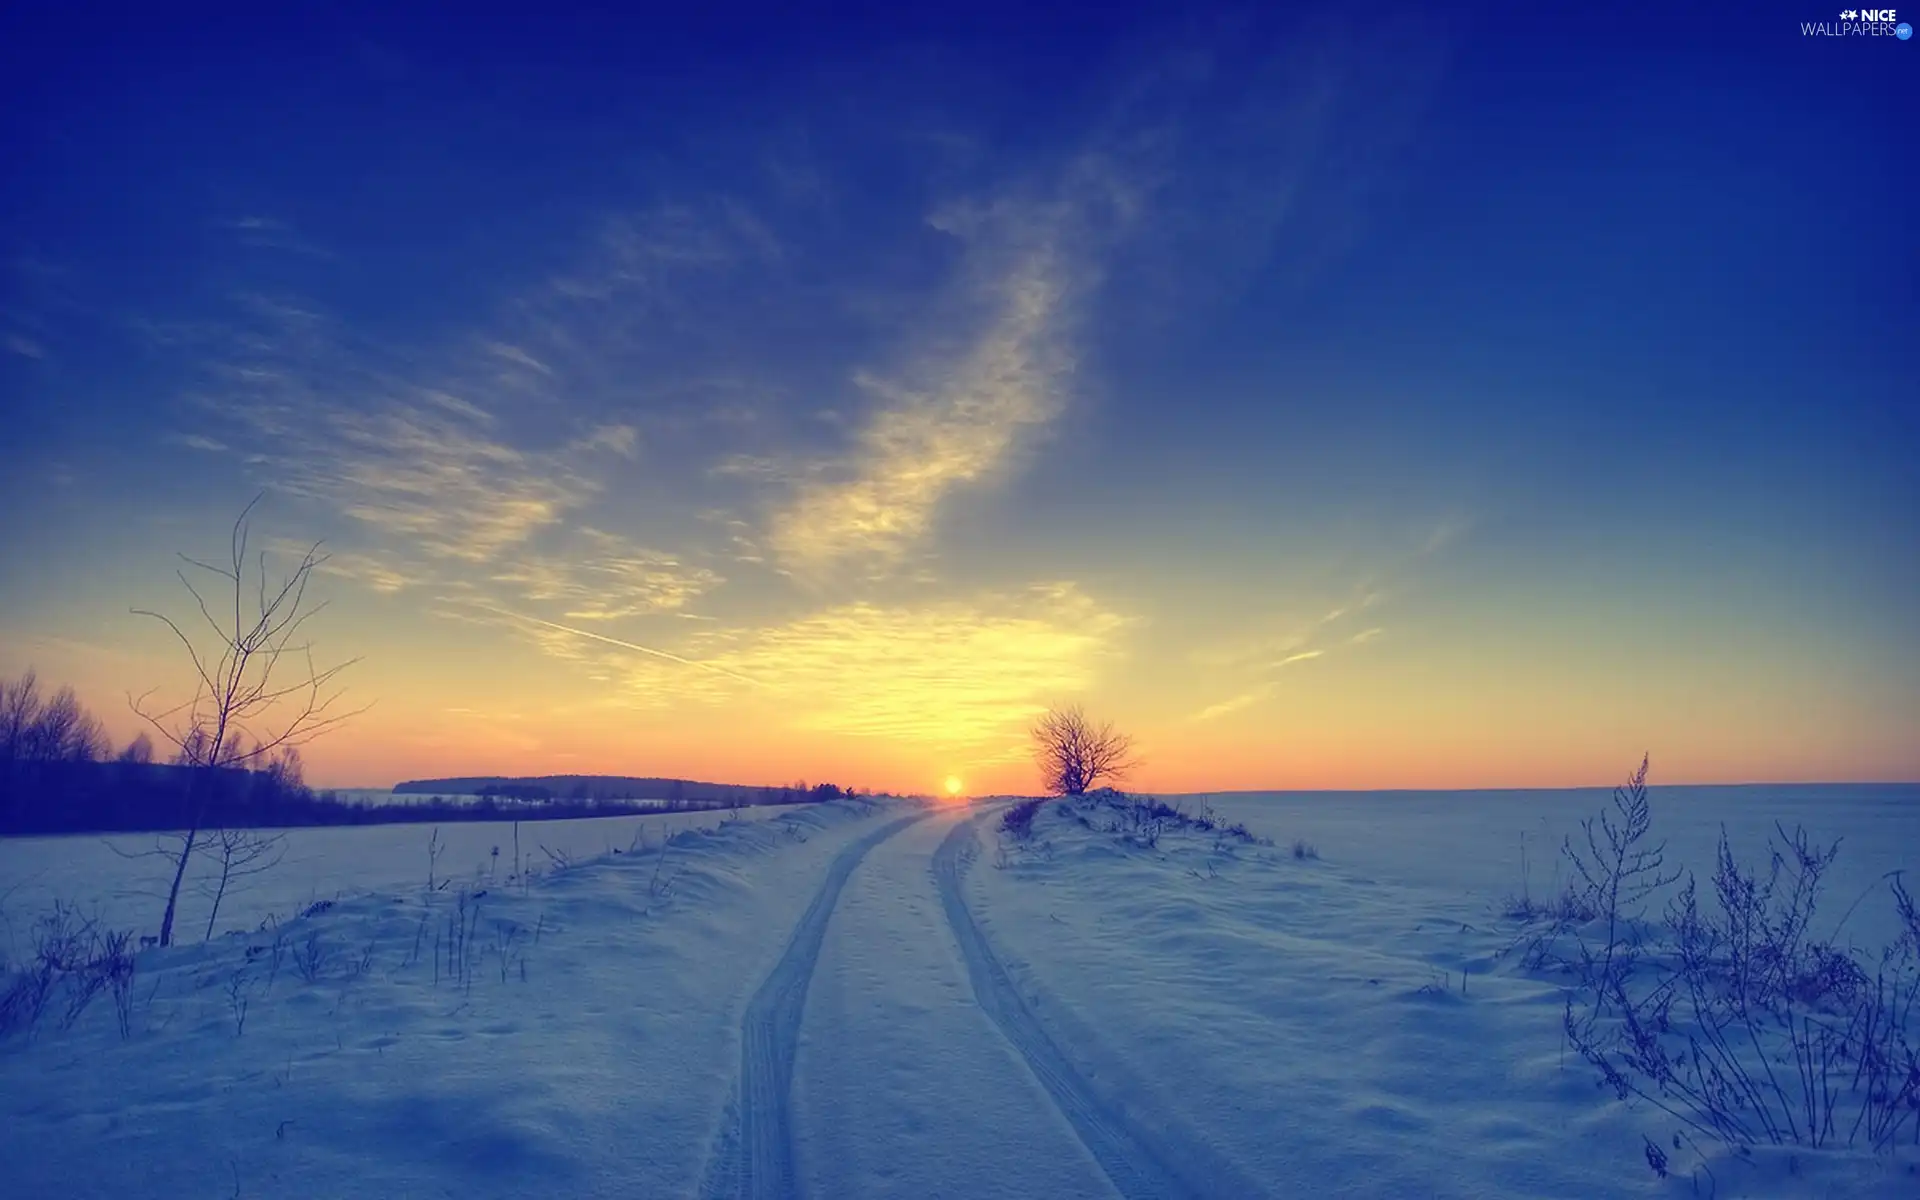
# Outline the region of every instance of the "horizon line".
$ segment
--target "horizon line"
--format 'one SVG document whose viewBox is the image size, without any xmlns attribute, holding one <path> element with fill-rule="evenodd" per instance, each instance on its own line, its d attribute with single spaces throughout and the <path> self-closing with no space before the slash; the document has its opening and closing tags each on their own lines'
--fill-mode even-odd
<svg viewBox="0 0 1920 1200">
<path fill-rule="evenodd" d="M 1394 787 L 1313 787 L 1165 789 L 1116 789 L 1131 794 L 1170 797 L 1194 796 L 1435 794 L 1498 792 L 1538 792 L 1612 790 L 1621 782 L 1584 784 Z M 1648 782 L 1650 790 L 1681 788 L 1854 787 L 1920 787 L 1920 779 L 1882 780 L 1755 780 L 1670 783 Z M 717 786 L 749 788 L 788 788 L 792 784 L 744 783 L 719 780 L 702 780 L 673 776 L 627 775 L 603 772 L 551 772 L 543 774 L 476 773 L 463 776 L 441 776 L 436 778 L 482 778 L 508 780 L 569 777 L 615 779 L 654 778 Z M 420 781 L 404 779 L 388 785 L 309 784 L 314 790 L 392 792 L 399 784 Z M 918 795 L 922 792 L 873 789 L 903 796 Z M 983 795 L 1027 796 L 1023 793 L 983 793 Z"/>
</svg>

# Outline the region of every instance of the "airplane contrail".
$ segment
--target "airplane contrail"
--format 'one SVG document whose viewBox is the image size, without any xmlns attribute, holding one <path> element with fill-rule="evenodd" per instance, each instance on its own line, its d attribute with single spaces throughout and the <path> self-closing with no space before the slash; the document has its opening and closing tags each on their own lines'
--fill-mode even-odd
<svg viewBox="0 0 1920 1200">
<path fill-rule="evenodd" d="M 515 619 L 543 626 L 576 636 L 602 642 L 735 679 L 757 687 L 766 686 L 759 681 L 713 664 L 686 658 L 661 650 L 481 603 L 473 603 L 475 607 Z"/>
</svg>

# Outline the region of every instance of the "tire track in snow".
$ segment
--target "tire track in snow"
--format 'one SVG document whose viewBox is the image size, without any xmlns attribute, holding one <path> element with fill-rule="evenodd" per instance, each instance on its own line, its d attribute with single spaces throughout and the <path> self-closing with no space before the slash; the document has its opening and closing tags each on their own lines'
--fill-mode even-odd
<svg viewBox="0 0 1920 1200">
<path fill-rule="evenodd" d="M 930 814 L 920 813 L 890 823 L 846 847 L 830 862 L 823 881 L 796 926 L 782 957 L 749 1001 L 742 1022 L 741 1063 L 733 1094 L 706 1169 L 701 1195 L 707 1199 L 792 1197 L 798 1194 L 789 1103 L 798 1035 L 807 992 L 833 910 L 849 876 L 873 847 Z"/>
<path fill-rule="evenodd" d="M 1183 1142 L 1163 1126 L 1142 1120 L 1113 1098 L 1103 1097 L 1063 1053 L 1035 1017 L 968 910 L 960 886 L 967 850 L 977 844 L 973 834 L 978 817 L 958 823 L 934 853 L 933 867 L 945 915 L 963 956 L 978 1003 L 1018 1052 L 1121 1196 L 1146 1200 L 1170 1197 L 1256 1196 L 1262 1192 L 1209 1148 Z"/>
</svg>

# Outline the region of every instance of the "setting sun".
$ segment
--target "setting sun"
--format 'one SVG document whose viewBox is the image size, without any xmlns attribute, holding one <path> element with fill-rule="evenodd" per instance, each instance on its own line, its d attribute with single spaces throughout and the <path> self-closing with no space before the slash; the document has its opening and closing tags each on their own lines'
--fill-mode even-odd
<svg viewBox="0 0 1920 1200">
<path fill-rule="evenodd" d="M 945 780 L 944 789 L 949 797 L 958 796 L 962 793 L 964 785 L 962 780 L 956 776 L 949 775 Z"/>
</svg>

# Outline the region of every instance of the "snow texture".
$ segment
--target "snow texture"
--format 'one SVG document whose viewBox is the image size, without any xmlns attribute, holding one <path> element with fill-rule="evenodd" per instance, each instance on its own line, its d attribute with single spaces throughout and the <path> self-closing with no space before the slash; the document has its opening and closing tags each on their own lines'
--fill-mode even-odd
<svg viewBox="0 0 1920 1200">
<path fill-rule="evenodd" d="M 140 951 L 124 1037 L 108 996 L 73 1014 L 59 995 L 31 1028 L 0 1038 L 0 1189 L 7 1197 L 350 1196 L 1287 1197 L 1915 1196 L 1917 1154 L 1674 1145 L 1672 1121 L 1618 1101 L 1562 1043 L 1562 985 L 1518 964 L 1503 899 L 1524 885 L 1542 899 L 1554 890 L 1558 840 L 1605 792 L 1216 797 L 1211 808 L 1266 842 L 1179 829 L 1131 840 L 1086 807 L 1049 801 L 1023 841 L 997 830 L 1007 800 L 955 806 L 841 802 L 759 814 L 763 818 L 635 836 L 635 818 L 521 827 L 571 865 L 506 881 L 490 852 L 500 828 L 443 827 L 451 884 L 428 889 L 422 828 L 304 831 L 289 878 L 265 877 L 209 942 Z M 1887 930 L 1884 873 L 1907 865 L 1920 836 L 1920 787 L 1841 789 L 1655 789 L 1655 828 L 1679 863 L 1703 869 L 1721 825 L 1744 852 L 1781 818 L 1844 841 L 1822 930 L 1873 947 Z M 152 904 L 96 838 L 0 843 L 0 882 L 19 960 L 54 894 L 119 921 L 150 921 Z M 1668 1177 L 1648 1169 L 1646 1141 L 1669 1148 Z"/>
<path fill-rule="evenodd" d="M 709 1196 L 779 1197 L 793 1194 L 797 1186 L 793 1163 L 790 1105 L 792 1074 L 802 1011 L 828 923 L 848 877 L 873 847 L 922 817 L 918 814 L 895 821 L 854 842 L 830 861 L 824 880 L 798 923 L 782 957 L 749 1001 L 741 1026 L 740 1071 L 704 1192 Z"/>
</svg>

